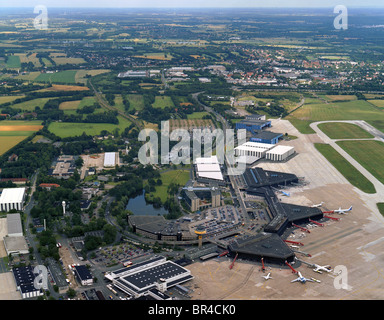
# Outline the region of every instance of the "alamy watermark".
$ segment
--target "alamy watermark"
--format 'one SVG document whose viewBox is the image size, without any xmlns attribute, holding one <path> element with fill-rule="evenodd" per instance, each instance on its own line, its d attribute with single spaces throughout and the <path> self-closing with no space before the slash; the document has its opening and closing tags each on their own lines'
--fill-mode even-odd
<svg viewBox="0 0 384 320">
<path fill-rule="evenodd" d="M 228 175 L 238 175 L 244 173 L 246 167 L 245 156 L 235 156 L 235 130 L 231 129 L 224 130 L 217 128 L 212 131 L 208 128 L 202 129 L 193 129 L 192 136 L 188 130 L 179 128 L 170 132 L 169 127 L 169 121 L 162 121 L 161 126 L 160 145 L 161 149 L 159 154 L 159 139 L 158 134 L 155 130 L 146 128 L 139 133 L 138 140 L 146 142 L 140 149 L 138 153 L 138 158 L 141 164 L 170 164 L 170 162 L 177 165 L 181 163 L 186 164 L 195 163 L 196 159 L 202 157 L 202 145 L 204 145 L 204 157 L 210 157 L 215 146 L 216 155 L 219 163 L 227 165 Z M 238 145 L 246 143 L 246 129 L 238 129 L 236 132 Z M 178 142 L 170 151 L 170 141 Z"/>
<path fill-rule="evenodd" d="M 347 30 L 348 28 L 348 12 L 347 8 L 343 5 L 337 5 L 334 9 L 334 13 L 338 13 L 338 16 L 335 17 L 334 22 L 333 24 L 335 29 L 340 30 L 340 29 Z"/>
<path fill-rule="evenodd" d="M 38 5 L 34 7 L 34 13 L 36 14 L 40 14 L 36 17 L 35 18 L 33 24 L 34 24 L 34 28 L 38 30 L 47 30 L 48 28 L 48 11 L 46 6 L 42 5 Z"/>
<path fill-rule="evenodd" d="M 34 288 L 38 290 L 40 289 L 44 289 L 47 290 L 48 288 L 48 273 L 47 268 L 43 265 L 37 265 L 33 270 L 33 272 L 36 276 L 34 280 Z"/>
</svg>

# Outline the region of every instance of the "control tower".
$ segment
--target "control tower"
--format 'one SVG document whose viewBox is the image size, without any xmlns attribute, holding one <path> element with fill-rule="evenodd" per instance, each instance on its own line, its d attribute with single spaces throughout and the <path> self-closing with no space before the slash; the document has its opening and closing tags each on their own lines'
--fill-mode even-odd
<svg viewBox="0 0 384 320">
<path fill-rule="evenodd" d="M 199 242 L 198 243 L 199 250 L 202 246 L 202 238 L 205 233 L 206 235 L 206 230 L 204 226 L 201 225 L 196 228 L 195 233 L 198 237 Z"/>
</svg>

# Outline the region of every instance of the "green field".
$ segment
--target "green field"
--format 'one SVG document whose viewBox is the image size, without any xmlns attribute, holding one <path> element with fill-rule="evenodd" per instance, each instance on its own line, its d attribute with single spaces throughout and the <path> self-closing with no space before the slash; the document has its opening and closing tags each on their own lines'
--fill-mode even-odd
<svg viewBox="0 0 384 320">
<path fill-rule="evenodd" d="M 49 125 L 48 130 L 62 138 L 82 135 L 84 131 L 88 135 L 99 135 L 102 130 L 106 130 L 111 133 L 117 128 L 122 132 L 125 128 L 130 126 L 131 122 L 120 116 L 118 116 L 119 121 L 119 125 L 107 123 L 81 123 L 59 122 L 53 122 Z"/>
<path fill-rule="evenodd" d="M 323 131 L 329 138 L 334 139 L 355 139 L 370 138 L 374 138 L 372 135 L 357 125 L 349 123 L 345 123 L 339 122 L 337 123 L 334 122 L 330 123 L 322 123 L 318 125 L 319 129 Z"/>
<path fill-rule="evenodd" d="M 20 68 L 21 66 L 20 58 L 19 56 L 11 55 L 9 56 L 7 56 L 6 65 L 7 68 Z"/>
<path fill-rule="evenodd" d="M 172 97 L 166 96 L 156 96 L 155 98 L 155 102 L 151 105 L 155 108 L 162 108 L 162 109 L 166 107 L 174 108 L 175 107 L 173 102 L 171 98 Z"/>
<path fill-rule="evenodd" d="M 381 203 L 377 203 L 377 206 L 381 214 L 384 216 L 384 204 L 382 201 Z"/>
<path fill-rule="evenodd" d="M 35 107 L 37 106 L 41 108 L 42 109 L 44 105 L 48 100 L 53 99 L 55 98 L 53 97 L 49 97 L 51 98 L 39 98 L 11 105 L 10 107 L 16 109 L 20 109 L 23 111 L 34 111 Z"/>
<path fill-rule="evenodd" d="M 187 117 L 187 119 L 202 119 L 204 116 L 209 115 L 209 114 L 210 113 L 202 111 L 204 112 L 193 112 L 192 114 L 188 114 Z"/>
<path fill-rule="evenodd" d="M 309 123 L 317 121 L 336 120 L 365 120 L 367 121 L 384 119 L 384 110 L 379 109 L 368 102 L 363 100 L 351 100 L 353 101 L 313 104 L 306 104 L 286 117 L 301 133 L 314 133 L 309 127 Z"/>
<path fill-rule="evenodd" d="M 371 141 L 338 141 L 337 144 L 342 148 L 374 176 L 382 183 L 384 183 L 384 164 L 383 160 L 384 150 L 384 143 L 380 141 L 373 140 Z"/>
<path fill-rule="evenodd" d="M 67 71 L 63 71 L 52 73 L 42 73 L 33 80 L 37 82 L 52 83 L 56 83 L 75 84 L 76 82 L 76 76 L 77 70 L 65 70 Z"/>
<path fill-rule="evenodd" d="M 330 145 L 324 144 L 315 143 L 315 147 L 348 181 L 354 186 L 366 193 L 375 193 L 376 191 L 372 183 L 363 175 Z"/>
<path fill-rule="evenodd" d="M 166 172 L 161 174 L 162 185 L 160 186 L 156 186 L 156 191 L 145 195 L 150 199 L 156 197 L 160 197 L 160 198 L 163 203 L 167 200 L 168 194 L 167 188 L 171 183 L 175 183 L 181 185 L 179 186 L 184 186 L 186 183 L 190 178 L 190 173 L 189 169 L 185 170 L 174 170 Z"/>
</svg>

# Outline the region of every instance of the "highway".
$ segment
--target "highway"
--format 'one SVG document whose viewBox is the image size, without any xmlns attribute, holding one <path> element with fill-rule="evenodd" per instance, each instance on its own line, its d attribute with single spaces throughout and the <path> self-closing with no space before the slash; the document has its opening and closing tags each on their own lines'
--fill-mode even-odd
<svg viewBox="0 0 384 320">
<path fill-rule="evenodd" d="M 227 120 L 221 115 L 214 110 L 214 109 L 203 104 L 199 101 L 198 96 L 203 92 L 200 92 L 192 94 L 192 98 L 209 113 L 215 116 L 216 119 L 221 123 L 223 132 L 224 134 L 224 144 L 225 146 L 226 138 L 226 130 L 231 128 Z M 231 190 L 232 194 L 234 191 L 234 196 L 237 200 L 240 206 L 239 211 L 240 209 L 240 213 L 244 219 L 244 222 L 246 226 L 249 222 L 249 218 L 242 198 L 239 189 L 236 178 L 232 175 L 228 175 L 229 178 L 232 186 L 233 190 Z M 227 167 L 228 169 L 229 165 L 227 155 L 225 155 L 225 159 Z M 218 143 L 215 144 L 218 145 Z"/>
</svg>

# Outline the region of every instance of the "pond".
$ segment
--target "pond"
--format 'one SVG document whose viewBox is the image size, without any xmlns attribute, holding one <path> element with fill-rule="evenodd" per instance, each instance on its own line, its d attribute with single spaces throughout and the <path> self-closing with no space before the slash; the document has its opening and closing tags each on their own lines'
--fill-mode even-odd
<svg viewBox="0 0 384 320">
<path fill-rule="evenodd" d="M 141 195 L 137 196 L 134 198 L 130 199 L 126 207 L 126 210 L 130 210 L 131 211 L 136 215 L 162 215 L 170 213 L 164 208 L 163 207 L 159 208 L 154 208 L 152 204 L 148 203 L 146 203 L 145 199 L 145 195 L 144 191 Z"/>
</svg>

